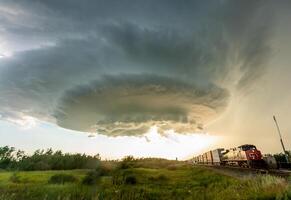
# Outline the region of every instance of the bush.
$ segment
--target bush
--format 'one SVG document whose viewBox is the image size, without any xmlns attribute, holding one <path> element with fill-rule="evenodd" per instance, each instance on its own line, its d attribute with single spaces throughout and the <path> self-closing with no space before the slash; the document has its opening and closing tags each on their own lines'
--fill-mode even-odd
<svg viewBox="0 0 291 200">
<path fill-rule="evenodd" d="M 127 156 L 123 158 L 119 165 L 119 169 L 125 169 L 132 168 L 136 165 L 136 161 L 133 156 Z"/>
<path fill-rule="evenodd" d="M 20 180 L 20 176 L 16 173 L 14 172 L 11 176 L 9 180 L 14 183 L 20 183 L 21 181 Z"/>
<path fill-rule="evenodd" d="M 168 180 L 168 178 L 164 175 L 162 174 L 158 176 L 157 179 L 157 180 L 164 181 Z"/>
<path fill-rule="evenodd" d="M 98 170 L 99 171 L 95 170 L 97 171 L 92 171 L 88 172 L 84 178 L 83 177 L 82 184 L 89 185 L 93 185 L 97 183 L 100 179 L 100 171 Z"/>
<path fill-rule="evenodd" d="M 170 165 L 166 168 L 169 170 L 177 170 L 178 166 L 177 168 L 177 165 L 173 164 L 171 165 Z"/>
<path fill-rule="evenodd" d="M 165 175 L 161 174 L 157 176 L 153 176 L 149 177 L 149 180 L 152 181 L 158 181 L 162 182 L 163 181 L 167 181 L 168 179 Z"/>
<path fill-rule="evenodd" d="M 86 185 L 91 185 L 96 184 L 99 180 L 101 176 L 106 176 L 111 175 L 114 170 L 113 169 L 113 168 L 107 165 L 100 163 L 100 164 L 96 169 L 95 171 L 91 171 L 87 173 L 85 177 L 83 178 L 82 183 Z"/>
<path fill-rule="evenodd" d="M 135 185 L 137 182 L 137 180 L 135 176 L 133 175 L 129 175 L 125 177 L 125 184 L 131 185 Z"/>
<path fill-rule="evenodd" d="M 77 180 L 74 176 L 66 174 L 58 174 L 51 176 L 51 177 L 48 182 L 51 184 L 59 184 L 72 183 L 77 181 Z"/>
<path fill-rule="evenodd" d="M 104 164 L 101 163 L 100 165 L 96 170 L 96 172 L 98 172 L 100 176 L 107 176 L 111 175 L 114 170 L 111 166 Z"/>
</svg>

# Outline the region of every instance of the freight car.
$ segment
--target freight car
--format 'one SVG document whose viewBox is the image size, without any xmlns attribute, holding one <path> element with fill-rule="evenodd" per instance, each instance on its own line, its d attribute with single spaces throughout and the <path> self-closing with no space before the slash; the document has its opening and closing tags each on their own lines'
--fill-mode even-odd
<svg viewBox="0 0 291 200">
<path fill-rule="evenodd" d="M 233 148 L 224 150 L 226 149 L 221 148 L 210 151 L 207 152 L 203 154 L 193 158 L 193 162 L 197 164 L 216 165 L 227 165 L 243 167 L 250 168 L 263 168 L 265 167 L 265 163 L 262 157 L 262 155 L 260 151 L 253 145 L 249 144 L 245 144 L 238 147 Z"/>
</svg>

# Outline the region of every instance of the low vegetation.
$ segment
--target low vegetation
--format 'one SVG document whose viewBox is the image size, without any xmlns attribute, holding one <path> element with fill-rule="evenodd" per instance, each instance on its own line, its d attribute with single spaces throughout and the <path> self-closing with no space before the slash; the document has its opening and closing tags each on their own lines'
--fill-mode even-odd
<svg viewBox="0 0 291 200">
<path fill-rule="evenodd" d="M 0 200 L 56 200 L 92 200 L 107 199 L 114 200 L 125 199 L 123 200 L 163 199 L 167 200 L 172 199 L 198 199 L 224 200 L 231 199 L 291 199 L 291 189 L 287 180 L 267 175 L 262 175 L 249 179 L 245 179 L 241 180 L 221 175 L 209 170 L 185 165 L 178 165 L 175 170 L 170 170 L 166 168 L 150 169 L 152 168 L 132 168 L 122 169 L 117 167 L 108 173 L 103 174 L 98 170 L 78 170 L 56 171 L 12 172 L 0 172 Z"/>
<path fill-rule="evenodd" d="M 10 164 L 10 168 L 0 171 L 0 200 L 103 200 L 153 200 L 157 199 L 166 200 L 172 199 L 183 200 L 206 200 L 251 199 L 291 199 L 291 186 L 288 180 L 268 175 L 260 175 L 243 179 L 237 179 L 233 177 L 225 176 L 211 170 L 192 166 L 185 162 L 170 160 L 151 158 L 136 159 L 131 156 L 126 157 L 120 161 L 102 161 L 97 157 L 84 157 L 95 160 L 94 168 L 90 165 L 91 169 L 67 170 L 24 171 L 18 168 L 14 168 L 15 164 Z M 53 155 L 56 153 L 44 153 L 39 153 L 42 156 Z M 21 163 L 21 159 L 12 162 Z M 52 161 L 46 161 L 53 167 Z M 60 154 L 64 157 L 72 155 Z"/>
<path fill-rule="evenodd" d="M 51 176 L 48 182 L 50 184 L 59 184 L 72 183 L 77 181 L 77 180 L 73 175 L 67 174 L 58 174 Z"/>
</svg>

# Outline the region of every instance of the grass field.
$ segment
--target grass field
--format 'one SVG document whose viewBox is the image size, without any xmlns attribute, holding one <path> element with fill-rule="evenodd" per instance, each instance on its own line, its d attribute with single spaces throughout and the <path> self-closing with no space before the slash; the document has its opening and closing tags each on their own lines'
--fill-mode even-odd
<svg viewBox="0 0 291 200">
<path fill-rule="evenodd" d="M 113 171 L 106 175 L 99 178 L 96 184 L 88 185 L 83 184 L 82 181 L 88 172 L 88 170 L 54 171 L 14 172 L 0 172 L 0 200 L 67 200 L 71 199 L 76 200 L 91 200 L 104 199 L 113 200 L 122 199 L 126 200 L 151 199 L 177 199 L 181 200 L 186 199 L 192 199 L 196 200 L 203 199 L 217 199 L 221 200 L 234 199 L 287 199 L 291 198 L 291 191 L 287 181 L 282 179 L 269 176 L 260 176 L 250 179 L 241 180 L 219 174 L 209 170 L 196 167 L 184 166 L 158 169 L 140 168 L 121 169 Z M 71 183 L 57 184 L 49 183 L 50 178 L 56 174 L 66 174 L 75 177 L 77 180 Z"/>
</svg>

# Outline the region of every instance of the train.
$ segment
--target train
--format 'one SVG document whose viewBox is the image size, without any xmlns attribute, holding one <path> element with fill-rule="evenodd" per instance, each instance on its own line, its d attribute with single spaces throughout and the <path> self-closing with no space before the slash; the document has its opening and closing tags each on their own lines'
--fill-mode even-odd
<svg viewBox="0 0 291 200">
<path fill-rule="evenodd" d="M 240 146 L 233 148 L 228 149 L 220 148 L 206 152 L 193 158 L 192 160 L 194 164 L 212 165 L 231 166 L 235 166 L 245 168 L 264 168 L 268 167 L 266 162 L 263 158 L 261 151 L 257 149 L 255 145 L 249 144 L 245 144 Z"/>
</svg>

